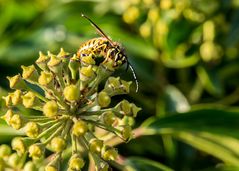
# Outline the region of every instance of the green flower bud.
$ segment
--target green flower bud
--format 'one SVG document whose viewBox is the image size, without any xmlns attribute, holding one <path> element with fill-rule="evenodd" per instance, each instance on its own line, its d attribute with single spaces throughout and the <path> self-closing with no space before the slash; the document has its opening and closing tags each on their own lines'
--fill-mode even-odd
<svg viewBox="0 0 239 171">
<path fill-rule="evenodd" d="M 48 71 L 47 62 L 49 61 L 50 57 L 45 55 L 40 51 L 39 53 L 39 57 L 36 61 L 36 63 L 39 67 L 40 68 L 44 71 Z"/>
<path fill-rule="evenodd" d="M 5 166 L 6 168 L 5 164 L 6 165 L 3 159 L 1 157 L 0 160 L 0 171 L 5 171 Z"/>
<path fill-rule="evenodd" d="M 75 171 L 79 171 L 84 167 L 85 163 L 83 159 L 77 154 L 75 154 L 70 158 L 69 163 L 69 168 Z"/>
<path fill-rule="evenodd" d="M 106 162 L 102 162 L 99 164 L 100 165 L 96 167 L 96 171 L 108 171 L 109 170 L 109 166 Z"/>
<path fill-rule="evenodd" d="M 41 104 L 39 100 L 33 92 L 30 91 L 26 93 L 26 94 L 22 96 L 23 104 L 26 108 L 30 108 L 35 106 L 39 106 Z"/>
<path fill-rule="evenodd" d="M 12 152 L 10 147 L 8 145 L 4 144 L 0 146 L 0 158 L 5 158 L 10 156 L 11 152 Z"/>
<path fill-rule="evenodd" d="M 130 103 L 126 100 L 124 100 L 120 102 L 117 106 L 120 110 L 120 112 L 124 114 L 125 115 L 129 115 L 131 111 L 131 107 Z"/>
<path fill-rule="evenodd" d="M 66 147 L 66 142 L 62 137 L 58 136 L 59 137 L 55 137 L 52 139 L 50 144 L 53 151 L 55 152 L 59 152 L 63 151 Z"/>
<path fill-rule="evenodd" d="M 24 166 L 23 171 L 37 171 L 38 170 L 35 165 L 32 161 L 28 161 Z"/>
<path fill-rule="evenodd" d="M 8 159 L 7 163 L 11 166 L 15 168 L 15 166 L 16 168 L 18 164 L 20 160 L 20 159 L 19 155 L 17 153 L 13 153 L 13 155 L 12 153 Z"/>
<path fill-rule="evenodd" d="M 130 87 L 132 83 L 132 81 L 126 82 L 128 81 L 121 80 L 121 84 L 122 82 L 121 87 L 122 88 L 119 88 L 123 90 L 125 94 L 128 94 L 130 91 Z M 123 93 L 123 92 L 122 91 L 122 93 Z"/>
<path fill-rule="evenodd" d="M 72 133 L 77 136 L 79 137 L 80 136 L 84 135 L 88 130 L 88 126 L 86 122 L 79 120 L 78 121 L 74 123 L 72 130 Z"/>
<path fill-rule="evenodd" d="M 34 144 L 30 146 L 29 149 L 29 156 L 33 158 L 34 159 L 38 159 L 42 157 L 44 153 L 44 146 L 40 144 Z"/>
<path fill-rule="evenodd" d="M 13 115 L 14 115 L 12 110 L 10 109 L 6 112 L 7 113 L 0 118 L 4 119 L 7 123 L 9 125 L 10 125 L 10 121 Z"/>
<path fill-rule="evenodd" d="M 5 100 L 5 104 L 7 107 L 11 106 L 12 102 L 12 94 L 10 94 L 6 96 L 1 97 Z"/>
<path fill-rule="evenodd" d="M 136 117 L 138 112 L 143 109 L 136 106 L 136 105 L 132 103 L 131 106 L 132 116 L 135 117 Z"/>
<path fill-rule="evenodd" d="M 50 166 L 47 166 L 45 167 L 45 171 L 58 171 L 58 169 L 54 166 L 48 165 Z"/>
<path fill-rule="evenodd" d="M 106 71 L 107 70 L 109 72 L 114 72 L 115 71 L 115 67 L 113 67 L 114 65 L 114 61 L 113 60 L 108 58 L 107 62 L 101 63 L 100 65 L 104 67 Z"/>
<path fill-rule="evenodd" d="M 63 48 L 60 48 L 60 51 L 57 55 L 58 58 L 65 58 L 69 56 L 69 53 L 65 52 Z"/>
<path fill-rule="evenodd" d="M 81 58 L 81 63 L 86 66 L 91 65 L 95 65 L 95 61 L 92 57 L 92 55 L 87 56 Z"/>
<path fill-rule="evenodd" d="M 21 128 L 23 125 L 23 120 L 19 114 L 14 114 L 11 118 L 9 122 L 10 126 L 17 130 Z"/>
<path fill-rule="evenodd" d="M 105 89 L 107 87 L 111 88 L 116 89 L 116 88 L 121 86 L 120 79 L 120 77 L 109 77 L 105 85 Z"/>
<path fill-rule="evenodd" d="M 80 97 L 80 92 L 79 88 L 75 85 L 70 85 L 66 87 L 65 86 L 63 93 L 64 96 L 66 100 L 73 102 L 73 101 L 77 101 Z"/>
<path fill-rule="evenodd" d="M 128 125 L 123 125 L 125 126 L 120 126 L 119 128 L 121 131 L 121 136 L 125 141 L 129 141 L 132 137 L 132 128 Z"/>
<path fill-rule="evenodd" d="M 75 54 L 70 60 L 68 66 L 71 72 L 71 75 L 73 79 L 76 79 L 76 76 L 78 72 L 80 67 L 80 63 L 78 58 L 77 58 Z"/>
<path fill-rule="evenodd" d="M 25 127 L 25 131 L 27 136 L 32 138 L 36 138 L 39 134 L 39 130 L 40 132 L 38 124 L 34 122 L 28 122 Z"/>
<path fill-rule="evenodd" d="M 118 155 L 118 153 L 116 149 L 112 147 L 108 146 L 105 146 L 102 151 L 102 158 L 105 160 L 112 160 L 113 161 L 117 159 Z"/>
<path fill-rule="evenodd" d="M 99 105 L 99 106 L 103 107 L 107 107 L 111 102 L 111 98 L 110 97 L 106 92 L 102 91 L 98 94 L 97 100 Z"/>
<path fill-rule="evenodd" d="M 45 116 L 49 117 L 53 117 L 57 115 L 58 110 L 58 106 L 56 102 L 54 101 L 48 101 L 48 103 L 47 101 L 43 107 L 43 112 Z"/>
<path fill-rule="evenodd" d="M 119 125 L 128 125 L 133 126 L 135 123 L 135 121 L 133 117 L 129 116 L 125 116 L 120 120 Z"/>
<path fill-rule="evenodd" d="M 24 80 L 25 79 L 30 82 L 37 82 L 39 75 L 35 67 L 33 66 L 35 65 L 25 66 L 22 65 L 21 67 L 23 70 L 22 76 Z"/>
<path fill-rule="evenodd" d="M 92 65 L 90 65 L 86 67 L 81 67 L 80 72 L 80 80 L 83 81 L 87 81 L 91 79 L 95 76 L 95 74 L 92 68 Z"/>
<path fill-rule="evenodd" d="M 13 139 L 11 145 L 12 145 L 12 149 L 17 151 L 17 154 L 21 156 L 21 155 L 25 153 L 26 149 L 26 147 L 24 142 L 22 138 L 18 137 L 17 137 Z"/>
<path fill-rule="evenodd" d="M 114 77 L 109 77 L 105 85 L 104 90 L 106 92 L 111 96 L 123 94 L 126 94 L 130 92 L 130 86 L 132 83 L 131 81 L 129 82 L 122 80 L 121 81 L 119 77 L 116 78 Z"/>
<path fill-rule="evenodd" d="M 135 104 L 131 103 L 130 103 L 126 100 L 121 101 L 120 103 L 115 106 L 115 110 L 123 114 L 124 115 L 136 117 L 137 113 L 142 109 L 138 107 Z"/>
<path fill-rule="evenodd" d="M 17 104 L 21 103 L 22 98 L 21 97 L 22 92 L 20 90 L 16 90 L 12 95 L 12 103 L 13 105 L 17 105 Z"/>
<path fill-rule="evenodd" d="M 7 77 L 7 80 L 8 78 L 10 84 L 10 88 L 14 89 L 18 89 L 23 90 L 27 89 L 26 83 L 24 81 L 21 77 L 19 73 L 18 75 L 16 75 L 12 77 Z"/>
<path fill-rule="evenodd" d="M 95 138 L 94 138 L 90 140 L 89 144 L 89 148 L 91 152 L 96 153 L 100 153 L 102 149 L 103 145 L 103 141 Z"/>
<path fill-rule="evenodd" d="M 56 73 L 60 73 L 61 75 L 62 71 L 62 63 L 61 59 L 56 57 L 55 55 L 51 54 L 50 57 L 50 59 L 48 63 L 47 64 L 48 68 L 53 72 Z"/>
<path fill-rule="evenodd" d="M 60 167 L 61 156 L 58 154 L 60 153 L 56 154 L 52 160 L 48 164 L 45 168 L 45 171 L 59 171 L 60 170 L 59 166 Z"/>
<path fill-rule="evenodd" d="M 104 124 L 108 125 L 106 126 L 110 126 L 116 121 L 116 117 L 115 114 L 111 111 L 106 111 L 108 112 L 104 112 L 101 116 L 102 119 Z"/>
<path fill-rule="evenodd" d="M 50 55 L 50 59 L 48 63 L 47 62 L 48 67 L 51 67 L 59 65 L 61 63 L 61 59 L 52 54 Z"/>
<path fill-rule="evenodd" d="M 54 78 L 52 73 L 48 72 L 46 72 L 42 71 L 39 78 L 38 79 L 39 84 L 41 85 L 50 87 L 53 86 L 53 80 Z"/>
</svg>

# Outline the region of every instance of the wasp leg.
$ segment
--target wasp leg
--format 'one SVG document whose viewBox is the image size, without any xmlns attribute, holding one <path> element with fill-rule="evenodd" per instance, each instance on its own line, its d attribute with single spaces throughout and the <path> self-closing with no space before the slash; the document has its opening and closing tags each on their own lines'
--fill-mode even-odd
<svg viewBox="0 0 239 171">
<path fill-rule="evenodd" d="M 99 56 L 101 53 L 104 57 L 104 53 L 106 53 L 107 49 L 107 44 L 103 44 L 99 46 L 96 46 L 93 51 L 97 52 L 98 50 Z"/>
</svg>

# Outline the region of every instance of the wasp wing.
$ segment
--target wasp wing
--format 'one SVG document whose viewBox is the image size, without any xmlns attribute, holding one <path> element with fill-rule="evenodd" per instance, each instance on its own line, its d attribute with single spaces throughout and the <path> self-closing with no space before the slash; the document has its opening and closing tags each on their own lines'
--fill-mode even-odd
<svg viewBox="0 0 239 171">
<path fill-rule="evenodd" d="M 83 14 L 81 14 L 81 16 L 87 19 L 96 30 L 99 35 L 105 38 L 109 41 L 112 46 L 114 46 L 114 44 L 112 40 L 97 26 L 90 18 Z"/>
</svg>

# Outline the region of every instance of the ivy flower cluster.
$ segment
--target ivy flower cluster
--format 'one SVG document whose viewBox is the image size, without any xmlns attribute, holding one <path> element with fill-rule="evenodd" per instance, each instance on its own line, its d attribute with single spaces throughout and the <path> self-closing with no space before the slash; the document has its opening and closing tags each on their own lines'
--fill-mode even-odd
<svg viewBox="0 0 239 171">
<path fill-rule="evenodd" d="M 218 61 L 222 57 L 223 51 L 227 51 L 230 57 L 238 54 L 233 48 L 229 49 L 223 49 L 223 45 L 217 43 L 216 38 L 220 35 L 228 34 L 227 27 L 229 27 L 227 21 L 222 17 L 222 13 L 219 13 L 213 17 L 209 17 L 212 15 L 219 9 L 220 4 L 216 1 L 211 2 L 210 6 L 202 1 L 199 1 L 202 3 L 195 3 L 194 1 L 186 0 L 177 1 L 169 0 L 162 0 L 158 1 L 150 0 L 130 0 L 128 1 L 121 1 L 123 7 L 122 16 L 124 21 L 128 24 L 138 26 L 139 33 L 143 38 L 147 39 L 151 39 L 156 48 L 162 49 L 160 50 L 164 52 L 162 59 L 170 59 L 176 57 L 175 60 L 179 59 L 179 55 L 182 58 L 186 56 L 189 51 L 196 45 L 199 49 L 201 59 L 206 62 Z M 179 22 L 186 23 L 187 27 L 190 27 L 194 23 L 199 26 L 194 28 L 188 36 L 186 43 L 180 43 L 176 48 L 174 53 L 171 49 L 168 53 L 167 51 L 167 44 L 165 44 L 174 30 L 173 29 Z M 208 10 L 205 10 L 205 7 L 208 7 Z M 171 64 L 165 63 L 168 65 L 172 66 Z"/>
<path fill-rule="evenodd" d="M 47 171 L 55 171 L 60 170 L 60 164 L 62 160 L 67 153 L 71 153 L 68 163 L 68 170 L 80 171 L 86 164 L 85 155 L 89 154 L 90 158 L 94 161 L 96 170 L 106 171 L 110 169 L 109 162 L 117 160 L 118 154 L 117 149 L 105 143 L 116 136 L 127 142 L 132 138 L 132 120 L 141 109 L 134 104 L 124 99 L 114 106 L 111 102 L 111 97 L 129 93 L 131 83 L 120 79 L 119 77 L 111 77 L 111 75 L 117 68 L 112 67 L 113 61 L 109 59 L 97 65 L 95 59 L 90 55 L 81 59 L 62 50 L 56 55 L 49 52 L 47 55 L 40 52 L 39 58 L 35 61 L 36 65 L 25 66 L 21 66 L 23 73 L 8 78 L 10 84 L 10 88 L 15 90 L 4 97 L 6 105 L 8 109 L 6 113 L 2 118 L 13 128 L 17 130 L 24 130 L 26 136 L 13 138 L 11 146 L 16 153 L 11 154 L 11 148 L 5 145 L 0 146 L 0 154 L 2 149 L 4 157 L 1 157 L 0 164 L 2 170 L 9 168 L 21 169 L 27 167 L 32 168 L 43 168 Z M 22 107 L 31 109 L 31 116 L 20 112 Z M 33 161 L 28 161 L 27 166 L 23 164 L 30 157 Z M 105 81 L 104 87 L 100 89 L 99 85 Z M 17 161 L 10 163 L 13 159 L 12 154 Z M 45 151 L 49 152 L 47 157 Z"/>
</svg>

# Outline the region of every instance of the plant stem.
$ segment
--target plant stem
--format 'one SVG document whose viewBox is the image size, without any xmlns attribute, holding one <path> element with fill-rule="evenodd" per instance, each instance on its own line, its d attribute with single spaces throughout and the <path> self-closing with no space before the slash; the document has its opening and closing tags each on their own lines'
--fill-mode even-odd
<svg viewBox="0 0 239 171">
<path fill-rule="evenodd" d="M 140 127 L 138 128 L 137 128 L 133 130 L 133 134 L 134 138 L 136 138 L 147 135 L 150 135 L 150 133 L 146 133 L 148 132 L 144 129 L 146 128 Z M 105 142 L 107 145 L 115 146 L 120 144 L 124 142 L 124 141 L 117 136 L 116 136 L 111 139 Z"/>
</svg>

